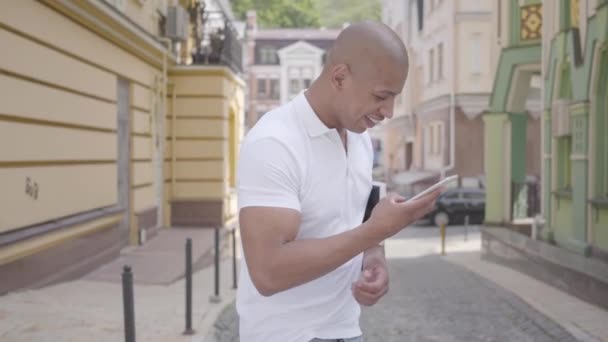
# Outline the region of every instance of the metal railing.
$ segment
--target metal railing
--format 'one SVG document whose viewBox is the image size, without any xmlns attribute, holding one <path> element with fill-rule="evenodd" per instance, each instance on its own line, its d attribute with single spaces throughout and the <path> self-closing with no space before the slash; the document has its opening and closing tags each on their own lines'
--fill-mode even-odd
<svg viewBox="0 0 608 342">
<path fill-rule="evenodd" d="M 525 218 L 529 218 L 533 217 L 540 212 L 540 189 L 538 180 L 535 182 L 524 182 L 526 183 L 511 182 L 511 219 Z"/>
<path fill-rule="evenodd" d="M 242 57 L 243 53 L 243 44 L 239 37 L 238 33 L 231 20 L 221 11 L 209 11 L 197 1 L 196 4 L 188 9 L 192 26 L 194 27 L 192 37 L 195 43 L 195 47 L 191 54 L 193 64 L 227 65 L 234 73 L 243 73 Z"/>
</svg>

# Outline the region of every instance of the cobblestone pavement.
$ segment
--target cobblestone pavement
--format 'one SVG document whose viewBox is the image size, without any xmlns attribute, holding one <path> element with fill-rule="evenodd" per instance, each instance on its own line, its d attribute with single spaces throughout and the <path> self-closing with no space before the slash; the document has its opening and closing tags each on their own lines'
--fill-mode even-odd
<svg viewBox="0 0 608 342">
<path fill-rule="evenodd" d="M 482 341 L 540 341 L 577 341 L 561 327 L 538 312 L 517 297 L 485 279 L 461 267 L 445 261 L 438 255 L 423 255 L 423 256 L 389 259 L 391 282 L 391 290 L 376 306 L 363 309 L 361 323 L 366 342 L 426 342 L 443 341 L 447 342 Z M 234 306 L 231 305 L 220 315 L 214 327 L 215 339 L 220 342 L 238 341 L 238 322 Z M 415 241 L 429 234 L 435 234 L 431 228 L 410 229 L 397 237 L 400 241 Z"/>
</svg>

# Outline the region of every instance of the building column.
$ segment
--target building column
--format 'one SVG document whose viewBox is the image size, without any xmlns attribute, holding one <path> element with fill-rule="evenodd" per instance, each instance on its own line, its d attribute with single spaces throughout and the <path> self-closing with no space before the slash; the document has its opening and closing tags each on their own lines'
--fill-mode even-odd
<svg viewBox="0 0 608 342">
<path fill-rule="evenodd" d="M 512 218 L 512 183 L 524 183 L 525 179 L 526 157 L 526 136 L 527 116 L 523 114 L 518 114 L 503 112 L 501 113 L 489 113 L 484 116 L 484 166 L 486 178 L 486 203 L 485 220 L 487 224 L 494 224 L 498 225 L 510 222 Z"/>
<path fill-rule="evenodd" d="M 505 208 L 510 199 L 510 192 L 506 192 L 507 198 L 507 202 L 505 196 L 506 180 L 510 178 L 509 162 L 506 157 L 510 155 L 510 125 L 508 113 L 490 113 L 483 116 L 484 126 L 484 165 L 486 180 L 486 199 L 485 222 L 489 224 L 501 224 L 508 220 L 508 212 Z"/>
<path fill-rule="evenodd" d="M 589 102 L 578 102 L 570 105 L 571 130 L 572 138 L 572 152 L 571 156 L 572 166 L 572 206 L 573 215 L 571 242 L 571 247 L 576 251 L 590 256 L 590 248 L 587 230 L 588 168 L 588 140 Z"/>
</svg>

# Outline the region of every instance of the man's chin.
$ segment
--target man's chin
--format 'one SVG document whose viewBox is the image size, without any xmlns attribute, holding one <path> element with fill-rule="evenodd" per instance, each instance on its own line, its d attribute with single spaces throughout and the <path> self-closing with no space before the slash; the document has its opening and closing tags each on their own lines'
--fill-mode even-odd
<svg viewBox="0 0 608 342">
<path fill-rule="evenodd" d="M 348 129 L 348 131 L 359 134 L 363 133 L 369 129 L 366 127 L 362 128 L 364 127 L 357 127 L 354 129 Z"/>
</svg>

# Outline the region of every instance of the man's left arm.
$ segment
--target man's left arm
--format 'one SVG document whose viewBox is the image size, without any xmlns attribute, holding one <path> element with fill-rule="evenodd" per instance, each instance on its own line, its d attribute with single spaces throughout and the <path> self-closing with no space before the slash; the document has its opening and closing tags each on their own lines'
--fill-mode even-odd
<svg viewBox="0 0 608 342">
<path fill-rule="evenodd" d="M 352 285 L 352 289 L 354 297 L 361 305 L 370 306 L 375 304 L 388 292 L 389 286 L 389 282 L 388 269 L 385 256 L 385 250 L 383 245 L 379 245 L 369 249 L 364 252 L 361 275 L 357 281 Z"/>
</svg>

